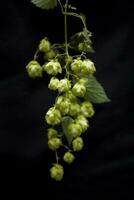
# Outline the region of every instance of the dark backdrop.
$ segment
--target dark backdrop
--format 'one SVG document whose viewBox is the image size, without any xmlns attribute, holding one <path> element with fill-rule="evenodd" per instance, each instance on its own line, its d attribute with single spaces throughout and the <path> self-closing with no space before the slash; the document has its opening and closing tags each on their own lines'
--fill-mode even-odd
<svg viewBox="0 0 134 200">
<path fill-rule="evenodd" d="M 134 182 L 134 155 L 133 151 L 134 141 L 134 122 L 133 117 L 134 105 L 134 64 L 133 66 L 134 48 L 133 15 L 134 6 L 132 1 L 123 1 L 117 0 L 102 2 L 95 0 L 90 2 L 85 0 L 75 1 L 71 1 L 78 7 L 78 11 L 86 13 L 88 26 L 93 35 L 93 45 L 96 52 L 91 56 L 96 65 L 97 70 L 96 77 L 103 85 L 112 102 L 107 104 L 99 105 L 95 105 L 96 114 L 92 121 L 91 127 L 88 132 L 85 138 L 85 146 L 83 151 L 79 153 L 78 158 L 73 166 L 66 166 L 65 177 L 61 184 L 50 180 L 48 171 L 50 166 L 54 159 L 47 147 L 46 126 L 43 120 L 44 114 L 53 102 L 54 98 L 53 92 L 49 91 L 47 87 L 48 80 L 30 80 L 26 73 L 25 66 L 32 58 L 39 41 L 46 35 L 52 42 L 63 41 L 64 37 L 63 32 L 63 23 L 62 16 L 58 13 L 56 9 L 52 11 L 43 11 L 37 8 L 28 1 L 9 0 L 0 2 L 0 168 L 0 179 L 7 192 L 12 188 L 13 195 L 19 190 L 21 196 L 27 190 L 34 194 L 39 189 L 39 194 L 42 194 L 43 199 L 57 198 L 62 199 L 98 199 L 102 197 L 109 199 L 121 199 L 124 197 L 127 199 L 133 198 Z M 69 35 L 81 30 L 79 22 L 69 18 Z"/>
</svg>

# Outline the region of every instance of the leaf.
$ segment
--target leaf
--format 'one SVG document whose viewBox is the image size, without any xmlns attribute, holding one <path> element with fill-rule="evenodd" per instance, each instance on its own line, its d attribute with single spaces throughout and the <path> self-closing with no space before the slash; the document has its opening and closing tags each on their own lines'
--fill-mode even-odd
<svg viewBox="0 0 134 200">
<path fill-rule="evenodd" d="M 57 6 L 57 0 L 32 0 L 30 1 L 38 7 L 42 9 L 47 9 L 45 10 L 52 9 Z"/>
<path fill-rule="evenodd" d="M 106 94 L 106 93 L 103 87 L 96 79 L 93 75 L 90 75 L 88 80 L 86 84 L 86 93 L 84 97 L 87 101 L 88 100 L 93 103 L 99 103 L 97 104 L 103 103 L 110 102 L 110 100 Z"/>
<path fill-rule="evenodd" d="M 70 145 L 72 141 L 73 137 L 70 136 L 67 131 L 67 128 L 72 121 L 73 123 L 73 119 L 71 117 L 67 116 L 66 116 L 62 118 L 62 127 L 64 134 L 65 135 L 67 140 L 69 144 Z"/>
<path fill-rule="evenodd" d="M 83 37 L 84 35 L 85 39 L 91 43 L 92 43 L 91 39 L 90 38 L 92 35 L 90 31 L 84 28 L 82 34 L 83 32 Z"/>
</svg>

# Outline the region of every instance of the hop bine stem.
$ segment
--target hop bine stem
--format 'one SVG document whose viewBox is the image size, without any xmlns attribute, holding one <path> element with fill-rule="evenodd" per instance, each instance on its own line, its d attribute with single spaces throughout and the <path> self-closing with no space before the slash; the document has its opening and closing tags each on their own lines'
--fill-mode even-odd
<svg viewBox="0 0 134 200">
<path fill-rule="evenodd" d="M 64 19 L 64 27 L 65 41 L 65 49 L 67 57 L 69 56 L 68 49 L 68 45 L 67 32 L 67 10 L 68 4 L 68 0 L 66 0 L 65 6 Z"/>
</svg>

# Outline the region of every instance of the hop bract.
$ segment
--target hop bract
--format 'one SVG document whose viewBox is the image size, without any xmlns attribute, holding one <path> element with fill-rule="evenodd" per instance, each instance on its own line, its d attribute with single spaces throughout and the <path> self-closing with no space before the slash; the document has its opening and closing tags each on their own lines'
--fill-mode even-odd
<svg viewBox="0 0 134 200">
<path fill-rule="evenodd" d="M 62 73 L 62 69 L 60 63 L 57 61 L 53 60 L 49 62 L 43 66 L 43 70 L 45 70 L 48 74 L 56 76 L 54 75 L 57 75 L 58 73 Z"/>
<path fill-rule="evenodd" d="M 46 52 L 50 51 L 50 47 L 51 47 L 50 43 L 47 38 L 45 38 L 41 40 L 39 46 L 39 50 L 46 53 Z"/>
<path fill-rule="evenodd" d="M 50 174 L 51 178 L 55 179 L 57 181 L 61 181 L 63 179 L 64 171 L 64 167 L 63 169 L 62 165 L 58 164 L 54 164 L 54 165 L 50 170 Z"/>
<path fill-rule="evenodd" d="M 84 145 L 83 140 L 81 137 L 77 137 L 77 138 L 73 140 L 72 145 L 74 151 L 81 151 Z"/>
<path fill-rule="evenodd" d="M 50 82 L 48 86 L 49 89 L 53 90 L 57 90 L 58 89 L 59 79 L 55 78 L 57 77 L 52 77 L 50 80 Z"/>
<path fill-rule="evenodd" d="M 59 110 L 54 107 L 50 108 L 46 114 L 45 118 L 47 123 L 52 125 L 56 125 L 60 123 L 61 121 L 61 114 Z"/>
<path fill-rule="evenodd" d="M 49 140 L 48 141 L 48 147 L 52 150 L 54 151 L 58 149 L 61 145 L 62 144 L 61 139 L 57 138 L 53 138 Z"/>
<path fill-rule="evenodd" d="M 93 105 L 88 101 L 86 101 L 82 103 L 81 106 L 81 110 L 82 114 L 86 117 L 92 117 L 94 115 L 95 111 L 94 112 Z"/>
<path fill-rule="evenodd" d="M 71 88 L 71 84 L 69 80 L 66 78 L 62 79 L 61 79 L 58 85 L 58 90 L 61 94 L 61 92 L 66 92 Z"/>
<path fill-rule="evenodd" d="M 74 161 L 75 157 L 71 152 L 66 152 L 63 157 L 63 160 L 69 164 L 70 164 Z"/>
<path fill-rule="evenodd" d="M 34 61 L 30 61 L 26 67 L 26 69 L 30 78 L 33 78 L 42 77 L 42 68 L 38 62 L 33 60 Z"/>
</svg>

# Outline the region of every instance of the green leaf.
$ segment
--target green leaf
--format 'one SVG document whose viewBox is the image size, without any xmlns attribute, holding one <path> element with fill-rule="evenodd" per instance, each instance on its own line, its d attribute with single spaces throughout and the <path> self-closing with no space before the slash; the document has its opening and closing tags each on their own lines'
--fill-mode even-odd
<svg viewBox="0 0 134 200">
<path fill-rule="evenodd" d="M 31 0 L 31 2 L 37 6 L 37 7 L 48 10 L 48 9 L 52 9 L 57 6 L 57 0 Z"/>
<path fill-rule="evenodd" d="M 97 104 L 103 103 L 110 102 L 110 100 L 106 94 L 106 93 L 103 87 L 102 86 L 96 79 L 93 75 L 90 75 L 87 83 L 86 84 L 86 93 L 84 97 L 87 101 L 88 100 L 93 103 L 99 103 Z"/>
<path fill-rule="evenodd" d="M 62 118 L 62 127 L 64 135 L 65 135 L 69 145 L 70 147 L 73 137 L 70 136 L 67 131 L 67 128 L 72 121 L 73 123 L 73 119 L 71 117 L 67 116 L 66 116 Z"/>
</svg>

